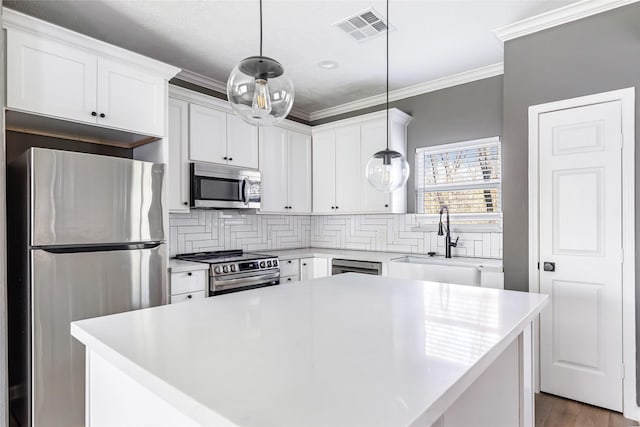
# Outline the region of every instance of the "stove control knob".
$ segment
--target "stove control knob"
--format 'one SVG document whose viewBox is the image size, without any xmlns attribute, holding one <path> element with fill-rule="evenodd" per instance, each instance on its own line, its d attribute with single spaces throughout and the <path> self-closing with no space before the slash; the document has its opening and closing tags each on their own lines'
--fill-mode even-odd
<svg viewBox="0 0 640 427">
<path fill-rule="evenodd" d="M 278 266 L 278 260 L 273 260 L 273 266 L 276 267 Z"/>
<path fill-rule="evenodd" d="M 222 272 L 222 268 L 220 266 L 216 266 L 214 269 L 214 272 L 218 274 L 220 274 Z"/>
<path fill-rule="evenodd" d="M 261 269 L 262 268 L 265 268 L 266 265 L 264 261 L 261 261 L 259 265 Z"/>
<path fill-rule="evenodd" d="M 232 272 L 236 272 L 236 265 L 234 264 L 230 266 L 230 271 Z"/>
<path fill-rule="evenodd" d="M 223 271 L 224 273 L 228 273 L 229 272 L 229 268 L 228 265 L 224 265 L 223 267 Z"/>
<path fill-rule="evenodd" d="M 267 262 L 267 267 L 271 267 L 272 266 L 272 262 L 273 261 L 269 260 Z"/>
</svg>

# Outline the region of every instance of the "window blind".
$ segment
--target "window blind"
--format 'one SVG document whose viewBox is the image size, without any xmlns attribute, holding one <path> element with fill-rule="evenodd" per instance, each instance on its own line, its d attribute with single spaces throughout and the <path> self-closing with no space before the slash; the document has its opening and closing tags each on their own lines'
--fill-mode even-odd
<svg viewBox="0 0 640 427">
<path fill-rule="evenodd" d="M 429 214 L 438 214 L 443 205 L 448 205 L 451 214 L 499 214 L 501 210 L 501 150 L 499 137 L 421 148 L 416 149 L 415 165 L 416 189 L 416 208 L 418 213 Z"/>
</svg>

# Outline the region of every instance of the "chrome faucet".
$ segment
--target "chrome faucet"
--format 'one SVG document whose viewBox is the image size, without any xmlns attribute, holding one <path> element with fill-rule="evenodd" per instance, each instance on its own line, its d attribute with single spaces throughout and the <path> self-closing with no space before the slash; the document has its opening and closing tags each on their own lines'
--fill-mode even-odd
<svg viewBox="0 0 640 427">
<path fill-rule="evenodd" d="M 451 242 L 450 229 L 449 209 L 447 205 L 442 205 L 440 212 L 440 218 L 438 230 L 438 236 L 442 236 L 445 235 L 443 230 L 442 215 L 446 208 L 446 228 L 445 247 L 445 258 L 451 258 L 451 247 L 457 247 L 457 242 L 458 244 L 459 237 L 457 237 L 455 242 Z"/>
</svg>

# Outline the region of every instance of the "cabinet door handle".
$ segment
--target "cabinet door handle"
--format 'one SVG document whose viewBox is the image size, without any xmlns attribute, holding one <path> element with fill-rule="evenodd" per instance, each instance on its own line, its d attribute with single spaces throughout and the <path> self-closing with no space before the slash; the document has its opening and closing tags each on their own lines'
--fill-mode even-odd
<svg viewBox="0 0 640 427">
<path fill-rule="evenodd" d="M 233 161 L 233 158 L 231 157 L 228 158 L 229 161 Z"/>
<path fill-rule="evenodd" d="M 188 276 L 192 276 L 192 272 L 188 272 L 187 274 Z"/>
<path fill-rule="evenodd" d="M 303 266 L 307 266 L 307 264 L 305 263 L 303 263 Z"/>
<path fill-rule="evenodd" d="M 388 208 L 390 206 L 387 204 L 385 204 L 385 208 Z"/>
<path fill-rule="evenodd" d="M 192 295 L 188 295 L 187 297 L 188 299 L 192 299 Z"/>
<path fill-rule="evenodd" d="M 184 202 L 182 203 L 186 206 L 188 206 L 188 202 Z"/>
<path fill-rule="evenodd" d="M 228 160 L 228 157 L 224 156 L 226 157 L 223 157 L 223 160 Z"/>
<path fill-rule="evenodd" d="M 335 206 L 332 206 L 331 209 L 335 209 Z"/>
<path fill-rule="evenodd" d="M 103 113 L 100 113 L 99 117 L 101 118 L 105 118 L 107 116 Z"/>
<path fill-rule="evenodd" d="M 337 207 L 336 205 L 335 209 L 339 209 L 338 205 Z"/>
<path fill-rule="evenodd" d="M 95 117 L 97 116 L 97 112 L 93 111 L 92 110 L 91 114 L 94 118 Z"/>
<path fill-rule="evenodd" d="M 291 281 L 292 279 L 291 278 L 287 278 L 287 281 Z"/>
<path fill-rule="evenodd" d="M 292 262 L 293 261 L 289 260 L 288 263 L 291 264 Z"/>
</svg>

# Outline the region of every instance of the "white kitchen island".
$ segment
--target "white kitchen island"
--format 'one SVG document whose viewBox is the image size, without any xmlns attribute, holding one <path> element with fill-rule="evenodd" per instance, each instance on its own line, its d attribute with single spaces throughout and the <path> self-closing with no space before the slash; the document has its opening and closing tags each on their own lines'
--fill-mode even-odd
<svg viewBox="0 0 640 427">
<path fill-rule="evenodd" d="M 368 427 L 385 426 L 499 427 L 533 427 L 533 402 L 531 352 L 531 323 L 548 302 L 547 296 L 439 283 L 402 280 L 349 273 L 296 284 L 276 286 L 195 301 L 74 322 L 70 332 L 87 347 L 87 426 L 145 426 Z"/>
</svg>

